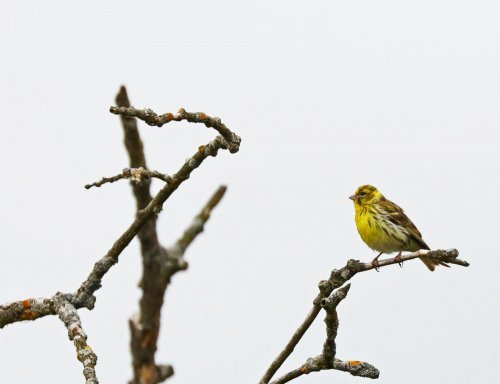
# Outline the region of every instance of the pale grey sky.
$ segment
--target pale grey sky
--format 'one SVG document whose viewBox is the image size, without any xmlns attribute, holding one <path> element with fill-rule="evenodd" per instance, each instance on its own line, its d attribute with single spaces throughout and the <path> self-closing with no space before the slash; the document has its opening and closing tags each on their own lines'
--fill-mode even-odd
<svg viewBox="0 0 500 384">
<path fill-rule="evenodd" d="M 218 116 L 243 139 L 240 153 L 233 155 L 224 152 L 204 163 L 167 203 L 158 225 L 164 245 L 174 240 L 220 183 L 228 184 L 228 192 L 203 233 L 188 251 L 189 272 L 176 275 L 167 295 L 157 360 L 174 364 L 177 373 L 171 382 L 256 383 L 310 308 L 319 281 L 350 258 L 369 260 L 375 255 L 362 243 L 355 228 L 352 202 L 346 198 L 361 184 L 373 183 L 390 199 L 403 206 L 432 248 L 458 248 L 471 267 L 440 268 L 432 274 L 418 261 L 355 276 L 349 296 L 339 307 L 340 325 L 337 348 L 339 358 L 366 360 L 381 369 L 380 383 L 491 383 L 500 360 L 500 336 L 498 230 L 500 87 L 500 4 L 495 1 L 434 0 L 430 1 L 167 1 L 75 2 L 4 1 L 0 15 L 2 139 L 0 143 L 2 174 L 0 237 L 1 270 L 0 303 L 76 289 L 92 267 L 133 219 L 135 205 L 127 182 L 87 191 L 82 186 L 128 166 L 118 118 L 107 112 L 121 83 L 127 85 L 132 104 L 162 113 L 182 108 Z M 102 383 L 124 383 L 131 377 L 127 320 L 137 307 L 140 262 L 135 241 L 106 277 L 94 310 L 79 312 L 98 359 L 97 372 Z M 62 323 L 53 316 L 29 323 L 15 324 L 0 330 L 0 376 L 5 383 L 82 383 L 82 370 Z M 141 125 L 149 167 L 170 173 L 215 133 L 197 126 L 181 123 L 159 129 Z M 291 369 L 319 352 L 325 335 L 320 317 L 284 367 Z M 296 383 L 361 383 L 367 380 L 332 371 L 299 378 Z"/>
</svg>

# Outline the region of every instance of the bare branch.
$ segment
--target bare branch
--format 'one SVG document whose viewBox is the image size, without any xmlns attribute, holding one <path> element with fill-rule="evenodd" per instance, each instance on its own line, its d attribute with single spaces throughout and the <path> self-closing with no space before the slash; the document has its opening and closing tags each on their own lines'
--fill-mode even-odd
<svg viewBox="0 0 500 384">
<path fill-rule="evenodd" d="M 123 169 L 122 173 L 119 174 L 114 176 L 108 177 L 104 177 L 98 181 L 91 184 L 86 184 L 84 188 L 89 189 L 93 187 L 100 187 L 105 184 L 108 183 L 113 183 L 120 180 L 125 179 L 130 177 L 131 176 L 126 174 L 126 169 Z"/>
<path fill-rule="evenodd" d="M 161 382 L 174 374 L 173 368 L 168 365 L 159 366 L 155 362 L 156 343 L 159 331 L 155 332 L 156 326 L 159 330 L 160 316 L 164 293 L 161 289 L 156 290 L 156 282 L 160 280 L 159 273 L 165 249 L 159 243 L 156 226 L 156 219 L 154 215 L 144 226 L 138 234 L 141 247 L 143 270 L 142 284 L 143 293 L 140 303 L 140 310 L 141 316 L 138 315 L 129 320 L 129 324 L 131 335 L 130 347 L 132 356 L 133 378 L 129 383 L 138 383 Z M 139 133 L 136 119 L 123 116 L 120 116 L 124 134 L 124 141 L 131 167 L 147 168 L 143 144 Z M 136 202 L 137 212 L 145 208 L 151 201 L 150 184 L 148 180 L 142 184 L 131 183 Z M 116 97 L 116 103 L 118 107 L 130 107 L 130 103 L 126 89 L 123 85 Z M 140 319 L 151 315 L 151 321 L 145 321 Z M 154 307 L 158 307 L 156 314 Z"/>
<path fill-rule="evenodd" d="M 83 372 L 86 380 L 86 384 L 98 384 L 98 380 L 95 371 L 95 366 L 97 362 L 97 357 L 91 348 L 87 343 L 87 336 L 83 329 L 77 310 L 62 294 L 56 294 L 54 300 L 55 308 L 59 317 L 66 327 L 68 331 L 68 336 L 74 343 L 76 350 L 78 359 L 84 366 Z"/>
<path fill-rule="evenodd" d="M 372 365 L 366 362 L 354 360 L 344 361 L 337 359 L 335 359 L 332 370 L 333 369 L 347 372 L 354 376 L 364 377 L 367 378 L 376 379 L 380 376 L 380 371 Z"/>
<path fill-rule="evenodd" d="M 124 134 L 124 142 L 129 158 L 129 163 L 131 168 L 143 168 L 148 169 L 146 162 L 143 143 L 140 137 L 136 119 L 120 116 Z M 132 188 L 137 204 L 137 210 L 140 210 L 144 208 L 148 205 L 152 198 L 149 187 L 149 183 L 137 184 L 132 183 Z M 127 92 L 125 87 L 122 85 L 115 99 L 115 100 L 118 107 L 130 107 L 130 103 Z M 141 247 L 144 245 L 141 239 L 141 233 L 146 232 L 145 229 L 151 230 L 155 232 L 152 237 L 156 237 L 155 219 L 153 218 L 147 226 L 147 228 L 143 229 L 139 235 L 139 238 L 141 242 Z"/>
<path fill-rule="evenodd" d="M 322 299 L 329 296 L 333 290 L 340 287 L 353 277 L 356 273 L 371 270 L 375 268 L 372 263 L 363 263 L 357 260 L 351 259 L 347 263 L 343 268 L 333 270 L 329 279 L 321 281 L 319 285 L 320 292 L 313 302 L 313 307 L 294 333 L 289 341 L 284 348 L 272 362 L 258 383 L 263 384 L 267 384 L 288 357 L 293 351 L 295 347 L 304 335 L 319 313 L 321 309 L 320 303 Z M 424 256 L 431 258 L 437 261 L 469 267 L 469 263 L 458 258 L 459 252 L 454 248 L 449 250 L 422 250 L 415 252 L 405 254 L 400 257 L 396 257 L 380 260 L 377 268 L 385 267 L 393 264 L 397 264 L 403 261 L 407 261 Z"/>
<path fill-rule="evenodd" d="M 35 298 L 11 303 L 0 306 L 0 329 L 9 324 L 16 322 L 28 320 L 34 320 L 49 315 L 55 315 L 56 312 L 53 298 Z"/>
<path fill-rule="evenodd" d="M 150 266 L 145 266 L 142 283 L 143 294 L 140 304 L 140 313 L 130 319 L 129 324 L 131 332 L 131 348 L 134 370 L 134 379 L 129 383 L 160 383 L 169 376 L 165 376 L 162 380 L 154 360 L 157 344 L 157 340 L 160 329 L 160 318 L 164 295 L 173 275 L 178 272 L 187 268 L 187 263 L 184 259 L 185 250 L 203 230 L 205 224 L 208 220 L 212 211 L 221 200 L 226 190 L 226 186 L 221 186 L 215 192 L 180 238 L 172 246 L 165 248 L 160 246 L 158 255 L 154 262 L 156 269 L 152 272 Z"/>
<path fill-rule="evenodd" d="M 306 375 L 312 372 L 318 372 L 324 370 L 338 370 L 350 373 L 351 375 L 356 376 L 374 379 L 378 378 L 380 373 L 379 370 L 369 363 L 360 361 L 343 361 L 338 359 L 334 359 L 333 363 L 329 363 L 324 358 L 322 354 L 313 358 L 309 358 L 306 363 L 302 365 L 302 366 L 287 373 L 276 380 L 272 381 L 271 384 L 283 384 L 288 382 L 303 375 Z"/>
<path fill-rule="evenodd" d="M 222 148 L 225 143 L 221 143 L 220 139 L 216 138 L 205 146 L 186 161 L 176 174 L 173 175 L 171 183 L 166 184 L 155 196 L 146 207 L 138 212 L 136 219 L 115 242 L 106 255 L 97 262 L 88 277 L 76 292 L 75 301 L 77 308 L 84 307 L 92 309 L 95 302 L 94 292 L 101 287 L 101 281 L 103 277 L 107 272 L 118 260 L 118 258 L 121 253 L 138 233 L 149 219 L 156 216 L 162 209 L 164 203 L 170 196 L 208 156 L 216 156 L 218 150 Z"/>
<path fill-rule="evenodd" d="M 100 288 L 102 279 L 112 266 L 118 262 L 118 258 L 121 253 L 131 241 L 141 230 L 149 220 L 155 220 L 156 216 L 162 209 L 164 203 L 177 188 L 190 177 L 191 173 L 209 156 L 215 157 L 220 149 L 228 149 L 228 144 L 220 135 L 204 146 L 199 147 L 198 151 L 182 165 L 180 169 L 173 175 L 170 182 L 164 186 L 146 206 L 138 211 L 137 217 L 132 223 L 115 242 L 105 255 L 97 262 L 87 278 L 74 294 L 67 294 L 66 299 L 77 309 L 84 307 L 90 309 L 94 308 L 95 302 L 94 292 Z M 29 299 L 0 306 L 0 327 L 14 322 L 33 319 L 56 314 L 53 299 Z M 134 161 L 141 157 L 137 152 Z"/>
<path fill-rule="evenodd" d="M 336 345 L 335 341 L 339 324 L 336 308 L 340 302 L 346 297 L 351 285 L 347 285 L 331 293 L 327 298 L 323 298 L 320 303 L 321 307 L 325 310 L 326 338 L 321 355 L 308 359 L 307 362 L 300 367 L 289 372 L 278 379 L 272 382 L 272 384 L 280 384 L 288 382 L 302 375 L 323 370 L 328 370 L 332 369 L 346 371 L 354 375 L 359 376 L 375 378 L 379 377 L 379 371 L 370 364 L 358 361 L 352 361 L 344 362 L 335 358 L 336 354 Z"/>
<path fill-rule="evenodd" d="M 155 216 L 148 221 L 139 233 L 143 263 L 143 273 L 140 285 L 143 291 L 139 306 L 139 313 L 131 318 L 129 322 L 131 333 L 131 349 L 134 372 L 134 376 L 130 383 L 158 383 L 163 381 L 173 374 L 173 369 L 165 369 L 155 363 L 155 356 L 160 325 L 161 310 L 164 303 L 164 295 L 171 278 L 176 272 L 186 269 L 188 265 L 183 256 L 186 248 L 201 231 L 212 209 L 222 197 L 224 191 L 220 190 L 215 197 L 217 201 L 212 201 L 199 215 L 177 243 L 168 248 L 162 247 L 158 240 Z M 117 107 L 111 107 L 110 111 L 120 115 L 124 130 L 125 142 L 131 166 L 146 168 L 146 163 L 143 146 L 134 117 L 145 119 L 147 115 L 153 118 L 155 114 L 149 110 L 142 111 L 131 108 L 126 89 L 122 87 L 116 98 Z M 231 132 L 219 119 L 211 118 L 202 114 L 190 114 L 184 111 L 181 116 L 177 116 L 177 121 L 184 120 L 195 122 L 204 122 L 207 127 L 212 126 L 226 138 L 218 136 L 214 141 L 222 148 L 235 152 L 239 149 L 240 138 Z M 136 184 L 132 183 L 139 213 L 151 202 L 149 183 Z M 214 146 L 209 144 L 209 146 L 200 146 L 197 152 L 206 156 L 210 155 L 215 156 L 217 150 Z M 193 157 L 186 163 L 195 168 L 199 161 Z M 173 178 L 163 180 L 170 184 Z M 146 118 L 150 126 L 151 118 Z"/>
<path fill-rule="evenodd" d="M 194 123 L 202 123 L 207 127 L 216 129 L 228 144 L 228 150 L 232 153 L 238 152 L 241 139 L 227 128 L 218 117 L 211 117 L 202 112 L 190 113 L 192 112 L 186 112 L 183 108 L 179 109 L 178 114 L 166 113 L 162 115 L 158 115 L 150 109 L 138 109 L 131 107 L 115 107 L 110 107 L 110 112 L 116 114 L 126 117 L 135 117 L 147 123 L 148 125 L 160 127 L 172 121 L 180 121 L 185 120 Z"/>
<path fill-rule="evenodd" d="M 362 268 L 359 272 L 365 271 L 373 269 L 378 269 L 379 267 L 402 263 L 402 262 L 411 260 L 425 256 L 439 262 L 458 265 L 468 267 L 469 263 L 466 261 L 458 259 L 459 252 L 455 249 L 449 249 L 447 250 L 420 250 L 415 252 L 403 254 L 398 258 L 397 256 L 395 257 L 382 260 L 379 261 L 379 265 L 375 266 L 371 263 L 364 263 Z"/>
<path fill-rule="evenodd" d="M 121 174 L 87 185 L 87 189 L 123 179 L 131 179 L 137 206 L 137 217 L 101 259 L 96 262 L 88 277 L 73 295 L 58 293 L 51 298 L 29 299 L 0 306 L 0 328 L 12 323 L 57 314 L 66 326 L 77 350 L 78 358 L 84 365 L 84 374 L 88 384 L 98 384 L 94 369 L 97 357 L 86 342 L 86 337 L 76 310 L 84 307 L 92 310 L 96 299 L 94 294 L 101 286 L 102 279 L 112 266 L 117 263 L 120 254 L 137 234 L 141 244 L 144 270 L 142 283 L 143 293 L 140 304 L 140 315 L 130 321 L 132 336 L 131 347 L 133 356 L 134 376 L 132 383 L 149 384 L 160 383 L 174 374 L 172 366 L 165 364 L 155 364 L 154 357 L 160 325 L 160 316 L 165 290 L 173 274 L 188 267 L 183 257 L 185 250 L 203 229 L 213 208 L 218 204 L 225 192 L 225 187 L 220 187 L 183 235 L 173 246 L 167 249 L 160 245 L 156 231 L 156 219 L 164 203 L 177 188 L 190 177 L 191 173 L 209 156 L 215 157 L 220 149 L 226 149 L 233 153 L 238 151 L 241 139 L 232 132 L 217 118 L 211 118 L 201 113 L 193 114 L 181 110 L 175 119 L 196 122 L 202 122 L 208 127 L 213 127 L 222 134 L 207 144 L 199 147 L 197 152 L 183 164 L 172 177 L 147 169 L 143 145 L 138 132 L 136 121 L 125 114 L 121 116 L 125 137 L 125 143 L 130 159 L 130 167 L 123 170 Z M 150 180 L 153 176 L 167 183 L 153 198 L 150 192 Z M 117 104 L 127 110 L 130 105 L 125 87 L 122 87 L 116 98 Z"/>
<path fill-rule="evenodd" d="M 141 167 L 139 168 L 124 168 L 120 174 L 110 177 L 104 177 L 99 181 L 89 184 L 85 185 L 85 189 L 89 189 L 93 187 L 100 187 L 104 184 L 108 183 L 112 183 L 122 179 L 130 179 L 133 183 L 138 184 L 144 183 L 145 181 L 149 181 L 150 178 L 157 178 L 167 183 L 171 182 L 172 178 L 165 174 L 161 173 L 157 171 L 151 171 Z"/>
<path fill-rule="evenodd" d="M 270 383 L 272 384 L 283 384 L 288 382 L 305 374 L 306 374 L 306 371 L 303 366 L 300 367 L 295 369 L 287 373 L 275 380 Z"/>
<path fill-rule="evenodd" d="M 124 141 L 130 160 L 130 167 L 135 168 L 142 167 L 146 168 L 146 162 L 142 140 L 141 140 L 138 129 L 136 119 L 126 117 L 122 115 L 120 118 L 124 131 Z M 121 86 L 119 91 L 116 96 L 115 101 L 118 107 L 123 107 L 127 108 L 131 106 L 125 86 Z"/>
<path fill-rule="evenodd" d="M 182 256 L 186 249 L 201 232 L 203 232 L 205 223 L 207 222 L 210 217 L 211 211 L 215 208 L 222 198 L 227 190 L 226 186 L 220 186 L 203 208 L 199 214 L 195 217 L 190 226 L 186 229 L 181 237 L 177 240 L 175 244 L 168 249 L 169 253 L 178 253 Z"/>
<path fill-rule="evenodd" d="M 339 325 L 339 322 L 336 309 L 338 305 L 347 295 L 350 288 L 350 284 L 347 285 L 331 293 L 331 295 L 327 298 L 322 299 L 320 303 L 321 307 L 325 310 L 326 314 L 324 321 L 326 325 L 326 332 L 327 336 L 323 348 L 323 356 L 326 361 L 333 361 L 336 355 L 336 345 L 335 341 Z"/>
</svg>

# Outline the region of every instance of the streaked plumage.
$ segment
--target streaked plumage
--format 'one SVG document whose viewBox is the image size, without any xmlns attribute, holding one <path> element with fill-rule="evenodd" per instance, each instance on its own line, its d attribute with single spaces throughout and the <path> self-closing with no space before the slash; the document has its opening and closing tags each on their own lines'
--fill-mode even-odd
<svg viewBox="0 0 500 384">
<path fill-rule="evenodd" d="M 423 249 L 430 249 L 424 241 L 420 232 L 399 206 L 384 197 L 374 186 L 368 185 L 363 185 L 357 189 L 354 195 L 350 197 L 354 202 L 355 210 L 355 220 L 358 231 L 363 241 L 371 248 L 381 253 L 389 253 L 407 251 L 413 252 Z M 421 257 L 421 259 L 428 268 L 433 272 L 437 263 L 429 258 Z M 373 260 L 375 264 L 378 257 Z"/>
</svg>

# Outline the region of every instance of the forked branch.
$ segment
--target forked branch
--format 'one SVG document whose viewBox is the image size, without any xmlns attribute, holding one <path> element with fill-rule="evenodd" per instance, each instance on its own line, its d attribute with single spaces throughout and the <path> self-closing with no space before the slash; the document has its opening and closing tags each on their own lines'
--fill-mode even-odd
<svg viewBox="0 0 500 384">
<path fill-rule="evenodd" d="M 160 383 L 173 374 L 173 368 L 169 366 L 168 375 L 163 374 L 165 365 L 158 365 L 155 360 L 157 342 L 161 324 L 161 315 L 165 294 L 174 273 L 187 269 L 188 265 L 184 258 L 186 249 L 203 230 L 213 208 L 219 203 L 225 192 L 226 187 L 220 187 L 215 193 L 177 242 L 168 247 L 163 247 L 158 240 L 155 218 L 150 219 L 139 233 L 143 265 L 143 271 L 140 286 L 142 290 L 138 313 L 129 320 L 133 374 L 130 384 L 153 384 Z M 239 149 L 240 138 L 229 130 L 218 118 L 212 118 L 202 113 L 194 114 L 181 110 L 178 115 L 166 114 L 159 118 L 151 109 L 139 110 L 132 107 L 125 88 L 122 87 L 116 98 L 117 107 L 111 107 L 110 112 L 120 115 L 123 127 L 125 144 L 130 161 L 130 166 L 147 171 L 144 149 L 137 127 L 136 117 L 145 121 L 150 125 L 160 126 L 169 122 L 185 120 L 204 124 L 217 130 L 221 135 L 214 140 L 220 147 L 235 152 Z M 150 186 L 146 179 L 143 183 L 131 183 L 136 200 L 138 215 L 151 201 Z M 205 156 L 217 154 L 213 144 L 198 147 L 198 152 Z M 192 158 L 185 163 L 195 167 L 199 160 Z M 172 176 L 165 180 L 169 186 L 174 181 Z"/>
<path fill-rule="evenodd" d="M 134 378 L 129 382 L 144 384 L 159 383 L 173 375 L 174 371 L 170 365 L 169 375 L 162 375 L 162 366 L 155 363 L 155 355 L 160 327 L 160 318 L 164 295 L 173 275 L 178 272 L 187 269 L 188 265 L 184 258 L 185 251 L 198 235 L 202 233 L 212 211 L 222 199 L 226 190 L 226 186 L 220 186 L 180 237 L 174 244 L 166 248 L 160 246 L 159 251 L 153 265 L 158 267 L 153 273 L 150 268 L 144 267 L 142 286 L 143 294 L 140 304 L 140 311 L 129 320 L 129 325 L 131 333 L 131 350 L 134 373 Z"/>
<path fill-rule="evenodd" d="M 325 299 L 329 297 L 332 292 L 343 285 L 355 275 L 358 273 L 376 269 L 372 263 L 363 263 L 357 260 L 350 259 L 344 267 L 332 271 L 328 280 L 323 280 L 318 284 L 320 292 L 313 301 L 313 307 L 294 333 L 284 348 L 272 362 L 260 380 L 258 384 L 268 384 L 278 370 L 293 351 L 296 346 L 314 321 L 320 312 Z M 385 267 L 425 256 L 435 260 L 467 267 L 469 263 L 458 258 L 459 252 L 455 249 L 448 250 L 422 250 L 415 252 L 404 254 L 399 257 L 395 257 L 379 260 L 377 268 Z M 290 372 L 272 383 L 274 384 L 284 383 L 310 371 L 316 371 L 320 369 L 309 370 L 309 368 L 318 367 L 323 367 L 323 364 L 319 364 L 322 360 L 318 357 L 310 361 L 313 363 Z M 345 371 L 354 372 L 351 368 L 353 364 L 348 362 L 344 363 L 340 361 L 335 363 L 338 368 L 343 367 Z M 368 363 L 355 364 L 355 366 L 367 367 L 367 370 L 362 369 L 355 372 L 370 372 L 370 376 L 374 371 Z M 323 358 L 325 350 L 320 357 Z"/>
<path fill-rule="evenodd" d="M 378 378 L 380 372 L 374 366 L 368 363 L 359 361 L 343 361 L 336 358 L 336 338 L 339 325 L 339 321 L 337 313 L 337 307 L 340 302 L 345 299 L 350 288 L 350 283 L 331 293 L 327 298 L 323 298 L 320 303 L 321 307 L 325 310 L 326 338 L 323 347 L 322 353 L 316 357 L 310 358 L 300 367 L 289 372 L 271 383 L 273 384 L 283 384 L 303 375 L 324 370 L 339 370 L 348 372 L 355 376 L 371 378 Z"/>
<path fill-rule="evenodd" d="M 117 97 L 117 103 L 123 107 L 110 107 L 113 113 L 120 114 L 125 133 L 125 143 L 130 159 L 130 167 L 123 170 L 121 174 L 87 185 L 86 189 L 124 179 L 131 179 L 138 210 L 136 218 L 115 242 L 105 255 L 95 263 L 87 278 L 74 293 L 65 294 L 57 293 L 49 298 L 34 298 L 11 303 L 0 306 L 0 328 L 13 323 L 28 320 L 33 320 L 50 315 L 58 315 L 68 330 L 70 339 L 74 341 L 78 359 L 83 363 L 86 384 L 98 384 L 95 369 L 97 357 L 87 343 L 87 338 L 80 321 L 77 310 L 83 308 L 93 309 L 96 301 L 95 293 L 101 286 L 103 277 L 118 261 L 120 255 L 136 235 L 140 238 L 144 266 L 157 257 L 162 267 L 162 275 L 168 282 L 174 273 L 187 267 L 183 255 L 186 248 L 202 230 L 212 210 L 221 199 L 225 191 L 225 187 L 220 187 L 178 242 L 168 249 L 161 247 L 158 241 L 155 226 L 157 216 L 162 209 L 164 203 L 179 186 L 190 177 L 191 173 L 202 164 L 207 157 L 215 157 L 220 149 L 226 149 L 233 153 L 238 151 L 241 139 L 217 119 L 201 114 L 192 114 L 181 110 L 174 120 L 185 120 L 195 122 L 202 122 L 208 127 L 212 127 L 221 134 L 205 145 L 200 146 L 194 155 L 187 160 L 172 177 L 147 169 L 142 142 L 139 135 L 135 119 L 130 119 L 130 104 L 123 86 Z M 134 355 L 134 367 L 139 367 L 140 375 L 134 371 L 134 382 L 145 384 L 161 382 L 173 374 L 173 368 L 168 365 L 154 365 L 154 356 L 159 326 L 159 312 L 162 308 L 144 304 L 159 291 L 155 289 L 147 291 L 148 285 L 156 275 L 144 274 L 142 284 L 145 295 L 141 301 L 141 315 L 136 330 L 140 330 L 142 345 L 145 355 Z M 152 176 L 167 182 L 153 198 L 150 193 L 149 186 Z M 165 286 L 160 294 L 162 302 Z M 158 266 L 150 262 L 154 270 Z M 157 326 L 150 326 L 158 320 Z M 120 110 L 115 108 L 124 108 L 124 113 Z"/>
</svg>

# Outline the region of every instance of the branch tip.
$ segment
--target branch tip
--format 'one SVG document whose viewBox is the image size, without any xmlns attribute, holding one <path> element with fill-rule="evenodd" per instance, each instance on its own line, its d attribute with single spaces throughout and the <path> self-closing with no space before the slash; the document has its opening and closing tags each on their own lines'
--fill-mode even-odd
<svg viewBox="0 0 500 384">
<path fill-rule="evenodd" d="M 91 184 L 85 185 L 85 189 L 89 189 L 93 187 L 100 187 L 107 183 L 112 183 L 122 179 L 130 179 L 134 183 L 140 185 L 148 181 L 152 178 L 156 178 L 168 183 L 172 183 L 172 177 L 168 175 L 153 170 L 153 171 L 140 167 L 138 168 L 124 168 L 120 174 L 110 177 L 104 177 L 100 180 Z"/>
</svg>

